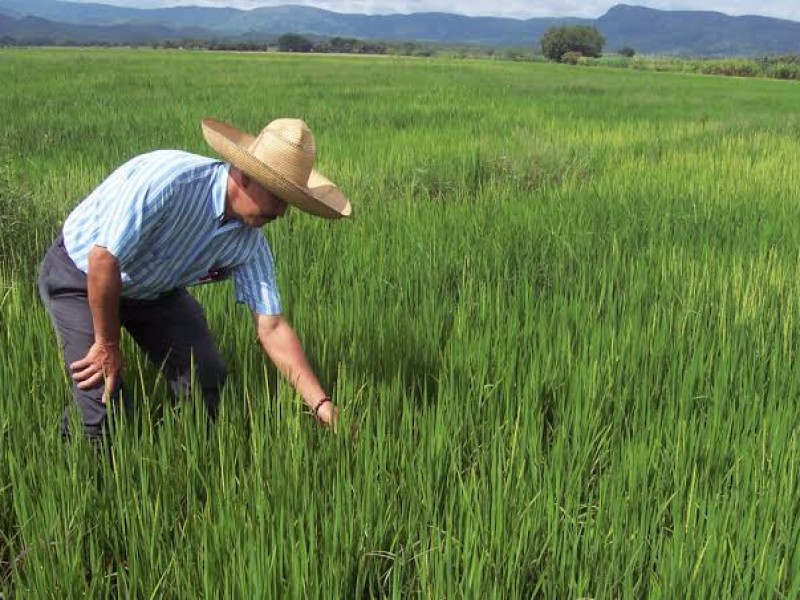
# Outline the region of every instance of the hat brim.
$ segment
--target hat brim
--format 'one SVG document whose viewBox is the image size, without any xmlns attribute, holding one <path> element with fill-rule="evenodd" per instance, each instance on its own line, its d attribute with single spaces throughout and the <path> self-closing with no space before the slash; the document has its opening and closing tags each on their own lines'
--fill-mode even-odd
<svg viewBox="0 0 800 600">
<path fill-rule="evenodd" d="M 306 187 L 298 186 L 257 158 L 247 150 L 254 142 L 255 138 L 229 125 L 210 118 L 203 118 L 202 123 L 203 135 L 208 144 L 225 160 L 241 170 L 279 198 L 303 211 L 322 218 L 333 219 L 349 217 L 352 213 L 351 204 L 337 186 L 316 170 L 312 170 Z"/>
</svg>

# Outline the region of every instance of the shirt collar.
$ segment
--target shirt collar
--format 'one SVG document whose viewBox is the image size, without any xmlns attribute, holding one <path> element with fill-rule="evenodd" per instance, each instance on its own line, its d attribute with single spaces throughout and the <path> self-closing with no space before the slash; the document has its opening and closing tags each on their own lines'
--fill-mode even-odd
<svg viewBox="0 0 800 600">
<path fill-rule="evenodd" d="M 212 200 L 215 219 L 221 224 L 224 217 L 227 189 L 228 175 L 230 168 L 229 164 L 224 162 L 219 164 L 212 190 Z"/>
</svg>

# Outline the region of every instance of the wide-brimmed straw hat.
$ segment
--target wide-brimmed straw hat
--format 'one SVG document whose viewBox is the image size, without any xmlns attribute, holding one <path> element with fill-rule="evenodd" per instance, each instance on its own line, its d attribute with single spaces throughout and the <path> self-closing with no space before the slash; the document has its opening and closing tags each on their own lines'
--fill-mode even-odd
<svg viewBox="0 0 800 600">
<path fill-rule="evenodd" d="M 229 125 L 206 117 L 202 122 L 202 130 L 207 143 L 225 160 L 241 170 L 279 198 L 307 213 L 330 219 L 348 217 L 353 212 L 350 203 L 337 186 L 313 168 L 316 157 L 316 148 L 313 135 L 306 123 L 298 119 L 281 118 L 270 122 L 256 138 Z"/>
</svg>

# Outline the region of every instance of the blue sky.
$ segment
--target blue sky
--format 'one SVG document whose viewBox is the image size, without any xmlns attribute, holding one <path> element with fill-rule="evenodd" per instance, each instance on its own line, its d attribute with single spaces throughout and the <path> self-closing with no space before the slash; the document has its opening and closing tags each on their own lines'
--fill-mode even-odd
<svg viewBox="0 0 800 600">
<path fill-rule="evenodd" d="M 431 11 L 452 12 L 471 15 L 501 16 L 519 18 L 554 16 L 570 16 L 597 17 L 622 0 L 508 0 L 501 2 L 494 0 L 483 0 L 455 3 L 449 0 L 221 0 L 73 0 L 71 1 L 95 2 L 142 8 L 151 8 L 176 5 L 229 6 L 246 9 L 262 6 L 285 4 L 302 4 L 334 11 L 373 14 L 406 13 Z M 639 0 L 627 0 L 627 4 L 636 4 L 664 10 L 711 10 L 733 15 L 756 14 L 800 21 L 800 0 Z"/>
</svg>

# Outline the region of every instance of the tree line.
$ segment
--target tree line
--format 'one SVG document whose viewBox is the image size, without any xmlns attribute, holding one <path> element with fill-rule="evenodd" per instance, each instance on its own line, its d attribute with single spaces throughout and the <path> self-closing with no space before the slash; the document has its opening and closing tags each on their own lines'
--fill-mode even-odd
<svg viewBox="0 0 800 600">
<path fill-rule="evenodd" d="M 596 28 L 582 25 L 550 27 L 536 46 L 523 48 L 498 48 L 465 44 L 443 44 L 431 42 L 396 42 L 372 41 L 345 37 L 313 38 L 289 32 L 276 38 L 255 37 L 251 39 L 210 40 L 199 38 L 165 39 L 138 42 L 98 42 L 94 43 L 66 38 L 52 39 L 45 35 L 19 40 L 7 35 L 0 36 L 0 46 L 150 46 L 154 48 L 251 52 L 283 51 L 287 52 L 418 56 L 444 56 L 454 58 L 483 58 L 518 61 L 535 61 L 548 60 L 562 63 L 587 66 L 599 65 L 637 69 L 687 72 L 745 77 L 763 77 L 800 80 L 800 55 L 789 55 L 742 58 L 708 59 L 680 57 L 640 57 L 632 47 L 624 46 L 611 53 L 603 53 L 607 41 Z"/>
<path fill-rule="evenodd" d="M 251 52 L 266 52 L 272 50 L 277 50 L 282 52 L 315 53 L 367 54 L 373 55 L 396 54 L 411 56 L 432 56 L 440 52 L 436 45 L 414 42 L 395 42 L 371 41 L 354 38 L 338 37 L 317 40 L 295 33 L 288 33 L 280 36 L 275 40 L 225 41 L 197 39 L 165 40 L 154 42 L 153 47 L 173 49 L 177 48 Z"/>
</svg>

